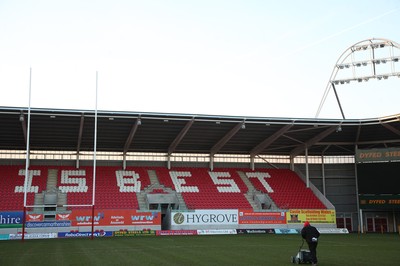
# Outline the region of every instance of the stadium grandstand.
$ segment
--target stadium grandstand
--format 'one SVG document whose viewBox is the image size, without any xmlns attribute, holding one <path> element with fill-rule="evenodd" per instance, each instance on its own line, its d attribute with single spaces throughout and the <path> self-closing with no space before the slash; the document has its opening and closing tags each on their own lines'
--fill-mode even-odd
<svg viewBox="0 0 400 266">
<path fill-rule="evenodd" d="M 0 107 L 0 187 L 2 199 L 0 203 L 0 234 L 55 233 L 64 237 L 68 232 L 106 231 L 183 230 L 299 229 L 306 219 L 322 230 L 342 228 L 350 231 L 385 232 L 398 232 L 400 198 L 396 178 L 400 168 L 400 114 L 372 119 L 342 119 L 253 117 L 85 110 L 70 110 L 17 107 Z M 376 42 L 351 46 L 374 49 Z M 338 62 L 335 69 L 340 70 L 343 62 Z M 335 89 L 334 75 L 329 83 Z"/>
</svg>

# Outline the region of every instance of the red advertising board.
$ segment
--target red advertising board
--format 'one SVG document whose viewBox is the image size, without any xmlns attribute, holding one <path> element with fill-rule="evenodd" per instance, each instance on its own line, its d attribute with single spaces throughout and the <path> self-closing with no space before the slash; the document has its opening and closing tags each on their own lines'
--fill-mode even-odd
<svg viewBox="0 0 400 266">
<path fill-rule="evenodd" d="M 94 218 L 94 225 L 99 226 L 120 226 L 143 225 L 161 225 L 161 214 L 158 212 L 139 212 L 135 210 L 95 210 L 93 218 Z M 57 213 L 56 220 L 67 220 L 71 221 L 71 226 L 88 226 L 92 225 L 92 210 L 74 210 L 70 212 L 72 213 L 58 214 Z"/>
<path fill-rule="evenodd" d="M 239 224 L 286 224 L 286 216 L 285 212 L 255 212 L 252 210 L 239 210 Z"/>
<path fill-rule="evenodd" d="M 44 219 L 44 218 L 43 214 L 27 214 L 26 217 L 26 221 L 29 222 L 34 222 L 43 221 Z"/>
<path fill-rule="evenodd" d="M 197 235 L 197 230 L 157 230 L 156 233 L 157 236 L 166 236 L 187 235 Z"/>
</svg>

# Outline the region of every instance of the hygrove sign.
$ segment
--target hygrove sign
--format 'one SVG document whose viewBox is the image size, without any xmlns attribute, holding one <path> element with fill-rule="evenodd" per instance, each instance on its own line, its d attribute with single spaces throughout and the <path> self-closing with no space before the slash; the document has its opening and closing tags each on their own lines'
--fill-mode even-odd
<svg viewBox="0 0 400 266">
<path fill-rule="evenodd" d="M 171 212 L 171 224 L 174 225 L 238 225 L 238 210 L 198 210 L 191 212 Z"/>
</svg>

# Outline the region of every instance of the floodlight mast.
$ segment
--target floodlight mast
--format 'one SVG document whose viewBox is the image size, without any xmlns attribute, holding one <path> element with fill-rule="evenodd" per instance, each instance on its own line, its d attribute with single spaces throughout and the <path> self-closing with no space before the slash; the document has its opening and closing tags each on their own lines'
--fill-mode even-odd
<svg viewBox="0 0 400 266">
<path fill-rule="evenodd" d="M 381 80 L 396 76 L 400 78 L 400 67 L 397 72 L 394 64 L 400 62 L 400 53 L 395 55 L 394 50 L 400 51 L 400 45 L 397 43 L 388 39 L 378 38 L 373 38 L 361 41 L 351 46 L 343 52 L 337 61 L 334 67 L 318 108 L 315 118 L 318 118 L 331 88 L 334 90 L 335 95 L 343 119 L 345 119 L 344 111 L 343 111 L 335 85 L 344 84 L 348 84 L 354 81 L 360 82 L 367 81 L 370 79 L 374 79 Z M 352 77 L 337 79 L 337 74 L 342 70 L 351 68 L 352 68 Z M 389 57 L 376 57 L 375 49 L 389 48 Z M 381 63 L 385 64 L 387 63 L 391 63 L 391 71 L 387 72 L 379 72 L 376 67 Z M 366 50 L 370 50 L 369 56 L 366 60 L 356 61 L 355 58 L 355 54 L 360 54 Z M 361 75 L 357 73 L 356 68 L 361 68 L 370 67 L 370 75 Z"/>
</svg>

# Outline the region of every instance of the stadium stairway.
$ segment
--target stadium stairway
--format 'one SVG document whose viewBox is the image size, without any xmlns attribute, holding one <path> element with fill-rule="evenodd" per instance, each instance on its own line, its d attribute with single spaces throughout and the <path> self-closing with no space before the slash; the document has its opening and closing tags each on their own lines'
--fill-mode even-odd
<svg viewBox="0 0 400 266">
<path fill-rule="evenodd" d="M 243 171 L 237 171 L 239 175 L 248 188 L 248 192 L 244 195 L 249 202 L 253 208 L 254 210 L 269 209 L 279 209 L 276 205 L 268 195 L 257 190 Z"/>
<path fill-rule="evenodd" d="M 147 171 L 149 176 L 150 182 L 152 185 L 155 184 L 160 184 L 160 183 L 156 174 L 155 170 L 149 170 Z"/>
</svg>

